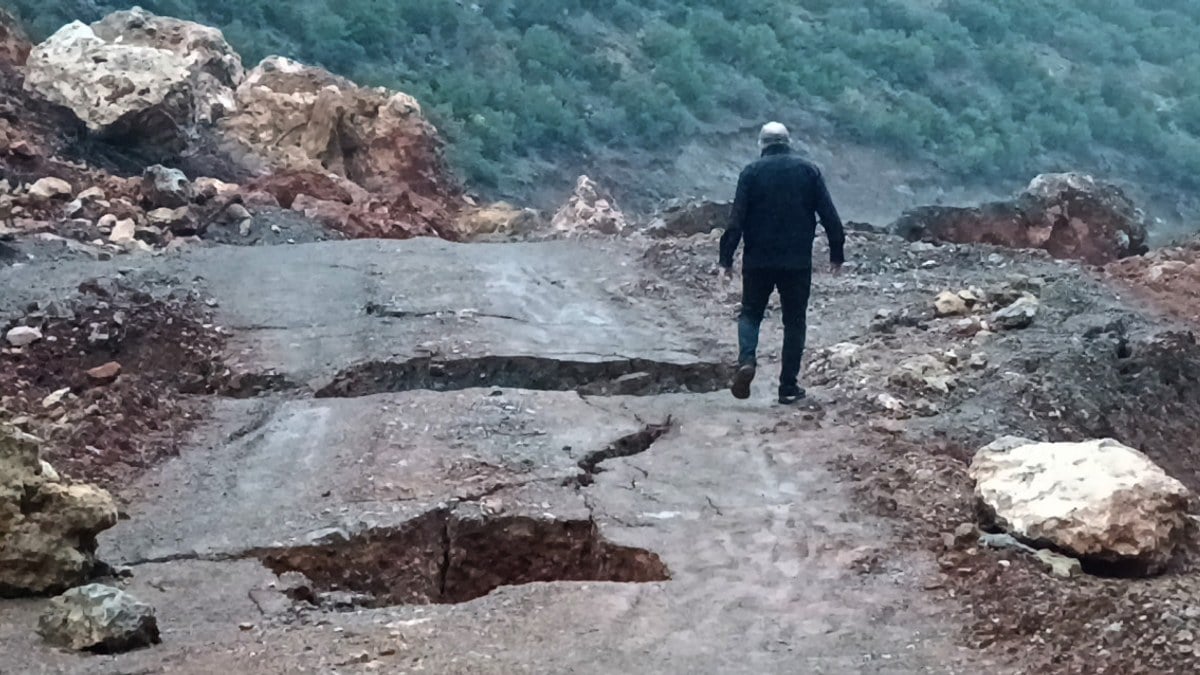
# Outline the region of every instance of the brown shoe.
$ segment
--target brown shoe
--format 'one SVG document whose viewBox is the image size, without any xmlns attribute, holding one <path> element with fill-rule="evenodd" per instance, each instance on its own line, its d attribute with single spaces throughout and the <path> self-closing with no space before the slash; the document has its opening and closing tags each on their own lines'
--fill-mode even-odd
<svg viewBox="0 0 1200 675">
<path fill-rule="evenodd" d="M 751 386 L 756 374 L 756 367 L 751 364 L 745 364 L 738 367 L 733 379 L 731 390 L 734 397 L 740 400 L 744 400 L 750 398 L 751 392 Z"/>
</svg>

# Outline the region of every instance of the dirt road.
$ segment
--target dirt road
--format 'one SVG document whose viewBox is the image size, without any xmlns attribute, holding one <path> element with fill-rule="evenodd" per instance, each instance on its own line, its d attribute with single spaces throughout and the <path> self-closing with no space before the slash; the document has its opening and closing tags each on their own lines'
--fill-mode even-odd
<svg viewBox="0 0 1200 675">
<path fill-rule="evenodd" d="M 1179 329 L 1073 264 L 984 247 L 929 247 L 858 233 L 851 240 L 856 266 L 840 279 L 817 275 L 807 381 L 815 404 L 799 410 L 774 405 L 772 376 L 781 336 L 773 319 L 764 333 L 765 370 L 752 400 L 738 403 L 725 392 L 738 293 L 713 279 L 711 236 L 660 244 L 637 240 L 458 245 L 429 240 L 333 242 L 250 248 L 214 246 L 106 263 L 39 253 L 0 270 L 0 311 L 12 316 L 33 300 L 67 296 L 86 278 L 118 275 L 131 285 L 184 287 L 203 300 L 226 337 L 226 363 L 260 385 L 202 399 L 209 413 L 172 458 L 119 487 L 127 517 L 100 541 L 104 559 L 132 570 L 127 588 L 159 608 L 164 644 L 123 656 L 79 656 L 48 650 L 31 630 L 45 601 L 6 602 L 0 609 L 4 673 L 369 673 L 858 673 L 1159 672 L 1191 662 L 1182 640 L 1200 616 L 1189 603 L 1200 577 L 1190 565 L 1142 585 L 1113 580 L 1055 580 L 1021 554 L 987 551 L 951 534 L 973 516 L 965 461 L 974 445 L 1008 433 L 1060 439 L 1101 434 L 1130 439 L 1187 479 L 1192 459 L 1176 442 L 1194 433 L 1183 411 L 1200 395 L 1163 370 L 1191 367 L 1195 354 L 1160 347 L 1163 333 Z M 1041 298 L 1042 312 L 1026 330 L 973 337 L 954 321 L 932 318 L 931 300 L 939 291 L 971 287 L 997 299 L 1030 289 Z"/>
<path fill-rule="evenodd" d="M 729 325 L 715 324 L 709 308 L 636 294 L 650 274 L 632 247 L 582 242 L 465 246 L 420 240 L 409 242 L 337 242 L 274 248 L 209 248 L 145 262 L 127 275 L 165 275 L 196 282 L 215 302 L 218 320 L 231 331 L 230 358 L 244 367 L 277 373 L 289 386 L 254 400 L 222 400 L 183 453 L 128 488 L 129 517 L 101 541 L 104 558 L 133 568 L 131 589 L 159 608 L 165 641 L 160 648 L 117 657 L 77 657 L 46 650 L 29 629 L 42 602 L 7 603 L 0 632 L 9 672 L 301 672 L 576 673 L 960 672 L 953 631 L 921 591 L 934 568 L 918 554 L 894 556 L 894 534 L 886 523 L 864 514 L 827 466 L 836 455 L 871 452 L 821 413 L 776 408 L 765 384 L 754 401 L 737 403 L 724 392 Z M 341 589 L 363 597 L 328 597 L 320 610 L 284 596 L 264 563 L 309 574 L 317 594 Z M 8 268 L 3 275 L 28 280 L 45 274 L 64 290 L 101 271 L 98 263 Z"/>
</svg>

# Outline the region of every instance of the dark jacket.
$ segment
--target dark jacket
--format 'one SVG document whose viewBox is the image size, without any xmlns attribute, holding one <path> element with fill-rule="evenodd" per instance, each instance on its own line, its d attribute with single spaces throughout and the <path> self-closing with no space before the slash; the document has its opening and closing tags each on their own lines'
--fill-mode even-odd
<svg viewBox="0 0 1200 675">
<path fill-rule="evenodd" d="M 818 215 L 829 239 L 832 263 L 844 263 L 844 233 L 843 226 L 820 171 L 815 165 L 795 154 L 786 145 L 774 145 L 765 149 L 761 158 L 748 166 L 740 175 L 730 223 L 720 242 L 720 262 L 723 267 L 731 267 L 740 241 L 745 238 L 744 269 L 812 269 L 812 250 Z"/>
</svg>

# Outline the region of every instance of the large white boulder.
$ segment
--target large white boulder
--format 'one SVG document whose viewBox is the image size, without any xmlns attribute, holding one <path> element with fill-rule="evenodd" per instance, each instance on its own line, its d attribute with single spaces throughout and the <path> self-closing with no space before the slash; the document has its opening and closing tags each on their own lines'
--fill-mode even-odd
<svg viewBox="0 0 1200 675">
<path fill-rule="evenodd" d="M 1077 443 L 1042 443 L 1006 437 L 978 451 L 969 472 L 976 485 L 976 495 L 983 518 L 1031 545 L 1054 548 L 1091 562 L 1108 563 L 1127 573 L 1153 574 L 1163 570 L 1175 554 L 1187 526 L 1188 488 L 1165 472 L 1141 452 L 1109 439 Z"/>
<path fill-rule="evenodd" d="M 73 21 L 31 51 L 26 66 L 25 88 L 71 110 L 92 131 L 100 134 L 154 139 L 186 137 L 196 123 L 210 123 L 236 106 L 233 90 L 244 76 L 240 59 L 217 30 L 194 23 L 159 17 L 138 9 L 113 14 L 92 26 Z"/>
</svg>

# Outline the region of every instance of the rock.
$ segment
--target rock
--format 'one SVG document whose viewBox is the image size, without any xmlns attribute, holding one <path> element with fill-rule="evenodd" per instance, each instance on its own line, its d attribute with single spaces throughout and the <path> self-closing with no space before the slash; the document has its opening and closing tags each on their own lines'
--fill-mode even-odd
<svg viewBox="0 0 1200 675">
<path fill-rule="evenodd" d="M 497 202 L 486 206 L 470 208 L 460 213 L 456 219 L 456 226 L 465 239 L 483 235 L 528 233 L 538 229 L 542 216 L 534 209 L 519 209 L 506 202 Z"/>
<path fill-rule="evenodd" d="M 1056 553 L 1046 549 L 1036 551 L 1035 556 L 1047 569 L 1053 575 L 1057 577 L 1067 579 L 1079 576 L 1083 573 L 1082 563 L 1077 559 Z"/>
<path fill-rule="evenodd" d="M 922 207 L 908 211 L 890 227 L 892 231 L 911 240 L 962 243 L 986 243 L 1016 248 L 1043 249 L 1056 258 L 1077 259 L 1099 265 L 1121 258 L 1145 253 L 1148 225 L 1146 217 L 1118 187 L 1083 174 L 1043 174 L 1034 179 L 1025 191 L 1008 201 L 989 203 L 974 208 Z"/>
<path fill-rule="evenodd" d="M 196 232 L 196 221 L 190 207 L 185 206 L 174 209 L 166 208 L 155 209 L 147 213 L 147 221 L 153 227 L 172 232 L 179 235 L 190 236 Z"/>
<path fill-rule="evenodd" d="M 946 291 L 938 295 L 934 302 L 935 311 L 935 315 L 940 318 L 965 315 L 971 311 L 967 301 L 958 294 Z"/>
<path fill-rule="evenodd" d="M 922 355 L 910 358 L 901 363 L 899 367 L 889 378 L 889 382 L 894 386 L 918 390 L 927 389 L 944 394 L 949 392 L 957 383 L 957 379 L 949 370 L 943 360 L 931 355 Z"/>
<path fill-rule="evenodd" d="M 192 186 L 182 171 L 167 168 L 161 165 L 155 165 L 146 169 L 143 175 L 141 190 L 143 199 L 151 209 L 163 208 L 174 209 L 188 206 L 192 200 L 193 194 Z"/>
<path fill-rule="evenodd" d="M 109 363 L 93 368 L 87 371 L 88 378 L 95 384 L 109 384 L 113 382 L 118 378 L 122 371 L 121 365 L 116 362 L 109 362 Z"/>
<path fill-rule="evenodd" d="M 44 470 L 39 455 L 38 440 L 11 427 L 0 425 L 0 597 L 8 597 L 59 592 L 84 582 L 95 567 L 96 535 L 117 523 L 117 506 L 108 493 L 94 486 L 79 484 L 66 484 Z"/>
<path fill-rule="evenodd" d="M 209 124 L 237 109 L 234 90 L 245 78 L 244 67 L 240 56 L 226 40 L 220 30 L 197 23 L 160 16 L 136 8 L 129 11 L 114 12 L 92 26 L 97 36 L 111 44 L 129 45 L 167 51 L 182 58 L 190 75 L 188 85 L 193 103 L 192 111 L 195 123 Z"/>
<path fill-rule="evenodd" d="M 76 200 L 83 204 L 94 203 L 92 202 L 103 201 L 106 199 L 106 193 L 102 188 L 96 187 L 91 187 L 76 195 Z"/>
<path fill-rule="evenodd" d="M 239 193 L 240 189 L 238 185 L 224 182 L 214 178 L 206 177 L 196 178 L 193 184 L 194 199 L 206 202 L 219 197 L 226 198 Z"/>
<path fill-rule="evenodd" d="M 73 192 L 73 188 L 67 181 L 53 177 L 47 177 L 37 180 L 29 189 L 29 195 L 33 198 L 44 201 L 48 201 L 53 199 L 69 197 Z"/>
<path fill-rule="evenodd" d="M 6 340 L 11 346 L 21 348 L 29 345 L 42 339 L 43 335 L 39 329 L 33 327 L 23 326 L 18 326 L 9 330 L 6 335 Z"/>
<path fill-rule="evenodd" d="M 858 344 L 846 342 L 836 344 L 828 349 L 827 358 L 829 364 L 833 369 L 844 372 L 858 365 L 860 361 L 860 354 L 862 349 Z"/>
<path fill-rule="evenodd" d="M 1189 491 L 1138 451 L 1110 439 L 1080 443 L 1039 443 L 1008 437 L 978 451 L 969 472 L 976 485 L 975 495 L 986 526 L 995 525 L 1035 547 L 1050 547 L 1082 559 L 1113 565 L 1128 573 L 1151 574 L 1163 571 L 1177 551 L 1186 532 Z"/>
<path fill-rule="evenodd" d="M 46 409 L 57 407 L 71 392 L 71 387 L 66 387 L 55 391 L 45 397 L 42 402 L 42 407 Z"/>
<path fill-rule="evenodd" d="M 675 204 L 666 207 L 646 230 L 647 234 L 655 238 L 684 237 L 708 233 L 728 227 L 733 203 L 702 201 L 693 203 Z"/>
<path fill-rule="evenodd" d="M 127 245 L 131 244 L 135 241 L 136 229 L 136 223 L 131 219 L 117 221 L 112 227 L 109 237 L 109 241 L 118 245 Z"/>
<path fill-rule="evenodd" d="M 360 236 L 408 237 L 434 233 L 452 239 L 452 213 L 459 203 L 457 184 L 451 179 L 441 159 L 442 142 L 433 126 L 424 118 L 419 104 L 410 95 L 379 88 L 364 88 L 322 69 L 306 66 L 283 58 L 270 56 L 250 72 L 237 90 L 238 112 L 219 123 L 227 151 L 247 169 L 260 173 L 322 175 L 341 179 L 362 193 L 349 201 L 310 191 L 296 191 L 279 203 L 288 208 L 297 194 L 307 194 L 320 200 L 353 203 L 357 206 L 351 229 L 366 228 Z"/>
<path fill-rule="evenodd" d="M 555 215 L 552 221 L 552 229 L 561 234 L 581 234 L 592 233 L 610 235 L 622 234 L 628 226 L 625 217 L 612 198 L 601 190 L 597 184 L 585 175 L 579 177 L 573 194 L 568 201 Z"/>
<path fill-rule="evenodd" d="M 249 210 L 241 204 L 234 204 L 229 206 L 225 211 L 224 216 L 224 220 L 229 223 L 235 223 L 239 224 L 253 217 Z"/>
<path fill-rule="evenodd" d="M 1040 310 L 1040 302 L 1033 295 L 1025 295 L 1009 306 L 994 313 L 990 318 L 990 322 L 994 327 L 1004 330 L 1016 330 L 1028 328 L 1035 320 Z"/>
<path fill-rule="evenodd" d="M 93 132 L 168 153 L 185 148 L 197 125 L 209 123 L 234 105 L 233 89 L 242 77 L 240 60 L 218 31 L 198 24 L 155 16 L 137 9 L 126 12 L 116 12 L 90 27 L 77 21 L 64 27 L 34 49 L 27 62 L 25 86 L 51 102 L 66 107 Z"/>
<path fill-rule="evenodd" d="M 93 651 L 103 653 L 117 653 L 154 645 L 161 641 L 154 608 L 128 593 L 112 587 L 95 583 L 73 589 L 54 599 L 39 621 L 38 632 L 50 645 L 78 651 Z"/>
<path fill-rule="evenodd" d="M 876 404 L 883 410 L 891 413 L 900 414 L 904 413 L 906 409 L 904 402 L 892 395 L 884 393 L 877 396 L 875 400 Z"/>
</svg>

